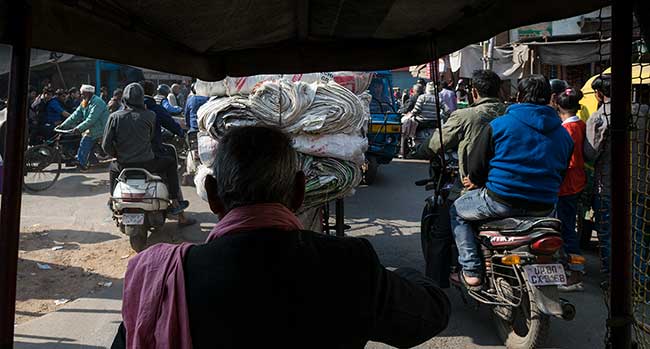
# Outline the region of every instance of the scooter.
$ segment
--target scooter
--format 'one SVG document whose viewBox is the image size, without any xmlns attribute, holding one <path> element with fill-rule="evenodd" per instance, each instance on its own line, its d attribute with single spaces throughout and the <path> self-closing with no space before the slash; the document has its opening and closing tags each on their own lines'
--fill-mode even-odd
<svg viewBox="0 0 650 349">
<path fill-rule="evenodd" d="M 498 334 L 508 349 L 528 349 L 539 348 L 548 335 L 550 316 L 571 321 L 575 316 L 575 306 L 559 297 L 558 286 L 566 284 L 567 279 L 559 254 L 563 243 L 560 231 L 560 221 L 554 218 L 542 217 L 510 217 L 502 219 L 477 223 L 477 242 L 481 249 L 485 270 L 483 286 L 479 288 L 465 285 L 460 274 L 458 280 L 451 280 L 451 284 L 459 291 L 464 302 L 468 305 L 468 299 L 491 308 Z M 458 166 L 451 156 L 443 162 L 441 157 L 432 163 L 430 171 L 431 178 L 416 182 L 416 185 L 426 186 L 426 190 L 433 190 L 434 194 L 427 199 L 422 218 L 422 246 L 426 262 L 426 274 L 442 287 L 449 287 L 449 274 L 454 269 L 461 271 L 457 266 L 451 235 L 451 228 L 445 222 L 449 223 L 448 208 L 452 203 L 447 199 L 457 177 Z M 581 263 L 577 258 L 570 263 Z"/>
<path fill-rule="evenodd" d="M 163 226 L 167 217 L 167 212 L 171 205 L 167 186 L 161 177 L 153 174 L 142 168 L 126 168 L 121 171 L 111 198 L 111 206 L 113 213 L 113 219 L 120 231 L 129 237 L 131 247 L 137 252 L 144 250 L 146 246 L 149 231 L 156 232 Z"/>
</svg>

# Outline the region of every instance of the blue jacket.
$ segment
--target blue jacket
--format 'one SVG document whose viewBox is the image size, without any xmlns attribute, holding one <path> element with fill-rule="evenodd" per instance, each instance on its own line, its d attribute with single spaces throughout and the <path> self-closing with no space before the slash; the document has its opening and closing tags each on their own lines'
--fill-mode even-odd
<svg viewBox="0 0 650 349">
<path fill-rule="evenodd" d="M 562 122 L 554 109 L 548 106 L 523 103 L 512 105 L 506 110 L 506 114 L 493 120 L 483 131 L 474 147 L 476 151 L 469 155 L 469 176 L 473 183 L 479 185 L 484 184 L 490 192 L 509 203 L 526 203 L 551 205 L 557 203 L 558 193 L 573 150 L 573 142 L 569 134 L 562 126 Z"/>
<path fill-rule="evenodd" d="M 196 95 L 193 95 L 188 98 L 184 111 L 185 118 L 186 124 L 190 131 L 198 131 L 198 117 L 197 113 L 199 108 L 209 100 L 209 97 Z"/>
<path fill-rule="evenodd" d="M 62 114 L 65 110 L 61 104 L 58 98 L 54 97 L 47 104 L 46 110 L 47 114 L 47 119 L 45 120 L 49 123 L 53 125 L 59 122 L 63 119 Z"/>
<path fill-rule="evenodd" d="M 167 98 L 163 98 L 165 99 L 162 99 L 161 104 L 166 111 L 173 114 L 179 114 L 182 112 L 182 108 L 179 106 L 175 106 L 171 105 L 171 104 Z"/>
<path fill-rule="evenodd" d="M 145 96 L 144 102 L 148 110 L 153 111 L 156 115 L 156 124 L 154 130 L 154 134 L 152 142 L 154 152 L 157 153 L 161 152 L 162 140 L 162 127 L 175 134 L 180 137 L 184 137 L 184 132 L 180 125 L 176 122 L 170 114 L 150 96 Z"/>
</svg>

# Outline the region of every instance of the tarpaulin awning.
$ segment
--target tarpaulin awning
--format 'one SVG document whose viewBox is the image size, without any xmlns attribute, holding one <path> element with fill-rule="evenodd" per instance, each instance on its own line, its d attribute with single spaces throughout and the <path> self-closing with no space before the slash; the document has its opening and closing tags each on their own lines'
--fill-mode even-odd
<svg viewBox="0 0 650 349">
<path fill-rule="evenodd" d="M 441 56 L 515 27 L 587 13 L 610 3 L 604 0 L 562 1 L 557 0 L 533 1 L 444 0 L 430 1 L 395 0 L 380 1 L 372 0 L 347 1 L 305 0 L 253 0 L 249 1 L 191 0 L 164 1 L 152 0 L 32 0 L 33 31 L 32 40 L 33 47 L 144 67 L 164 72 L 193 76 L 208 80 L 219 80 L 227 76 L 245 76 L 254 74 L 348 70 L 371 70 L 414 65 L 429 61 L 436 55 Z M 8 0 L 0 0 L 0 42 L 10 42 Z"/>
<path fill-rule="evenodd" d="M 61 54 L 61 53 L 44 50 L 35 49 L 31 51 L 30 68 L 33 69 L 37 69 L 45 65 L 52 63 L 60 63 L 68 61 L 76 56 L 69 54 Z M 0 60 L 0 75 L 8 73 L 10 69 L 10 60 Z M 9 57 L 10 46 L 0 45 L 0 57 Z"/>
<path fill-rule="evenodd" d="M 511 50 L 494 48 L 493 52 L 492 63 L 492 70 L 499 75 L 501 79 L 515 79 L 520 78 L 524 66 L 527 60 L 528 52 L 520 47 Z M 483 48 L 479 45 L 470 45 L 462 49 L 451 54 L 449 57 L 452 72 L 459 72 L 459 77 L 471 77 L 475 70 L 483 69 Z"/>
<path fill-rule="evenodd" d="M 610 39 L 604 40 L 584 40 L 570 41 L 548 42 L 530 42 L 525 44 L 535 50 L 540 59 L 542 64 L 553 65 L 560 65 L 567 66 L 578 65 L 609 60 L 610 56 Z"/>
</svg>

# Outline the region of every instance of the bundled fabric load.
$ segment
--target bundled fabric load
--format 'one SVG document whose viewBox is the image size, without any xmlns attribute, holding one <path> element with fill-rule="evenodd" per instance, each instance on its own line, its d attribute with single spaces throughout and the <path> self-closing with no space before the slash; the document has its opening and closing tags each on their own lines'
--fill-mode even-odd
<svg viewBox="0 0 650 349">
<path fill-rule="evenodd" d="M 205 167 L 210 167 L 213 161 L 211 157 L 218 145 L 219 140 L 233 127 L 258 126 L 268 126 L 280 129 L 292 136 L 294 147 L 300 155 L 301 164 L 307 178 L 305 200 L 301 212 L 316 208 L 332 200 L 350 195 L 361 180 L 361 168 L 368 145 L 367 139 L 364 135 L 369 115 L 369 100 L 367 92 L 358 96 L 333 81 L 308 83 L 304 81 L 292 81 L 285 79 L 266 81 L 258 81 L 248 95 L 238 95 L 219 97 L 213 97 L 198 110 L 199 136 L 199 155 Z M 197 189 L 203 189 L 202 181 L 209 171 L 201 168 L 197 177 Z"/>
<path fill-rule="evenodd" d="M 359 185 L 362 177 L 360 167 L 350 162 L 333 158 L 321 158 L 305 155 L 299 156 L 302 164 L 302 169 L 306 176 L 306 189 L 303 210 L 321 206 L 327 202 L 347 196 L 353 193 L 353 188 Z"/>
<path fill-rule="evenodd" d="M 367 123 L 366 113 L 363 104 L 359 98 L 348 90 L 335 83 L 320 84 L 299 82 L 294 83 L 285 80 L 263 82 L 249 97 L 240 96 L 217 98 L 213 98 L 199 109 L 199 128 L 209 130 L 215 138 L 219 139 L 230 127 L 237 127 L 258 124 L 277 127 L 290 134 L 311 133 L 316 134 L 358 133 Z"/>
<path fill-rule="evenodd" d="M 334 81 L 341 86 L 349 90 L 355 94 L 361 94 L 367 90 L 372 80 L 373 73 L 367 72 L 336 72 L 332 73 L 320 73 L 272 75 L 260 75 L 244 77 L 228 77 L 223 80 L 211 82 L 199 80 L 195 83 L 195 89 L 197 94 L 205 96 L 216 96 L 221 97 L 226 96 L 247 95 L 252 93 L 260 83 L 283 79 L 293 82 L 301 81 L 307 83 L 314 83 L 319 82 L 326 83 L 330 81 Z"/>
</svg>

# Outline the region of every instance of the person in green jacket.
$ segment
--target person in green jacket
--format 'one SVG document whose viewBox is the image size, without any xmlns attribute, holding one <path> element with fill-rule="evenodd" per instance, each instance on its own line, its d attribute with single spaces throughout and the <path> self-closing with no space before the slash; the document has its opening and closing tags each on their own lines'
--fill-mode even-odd
<svg viewBox="0 0 650 349">
<path fill-rule="evenodd" d="M 94 145 L 102 139 L 105 126 L 109 117 L 109 113 L 105 102 L 100 98 L 95 95 L 95 86 L 83 84 L 80 89 L 83 99 L 81 103 L 77 108 L 58 128 L 65 130 L 73 129 L 75 134 L 83 134 L 76 157 L 80 167 L 85 170 L 88 166 L 88 159 Z"/>
</svg>

